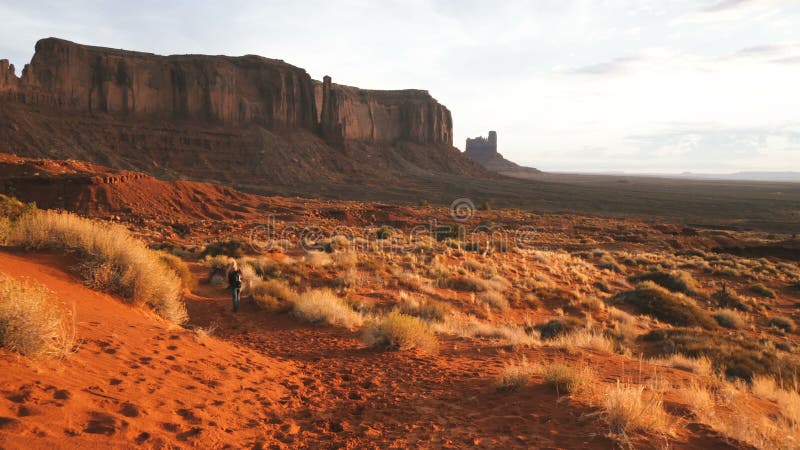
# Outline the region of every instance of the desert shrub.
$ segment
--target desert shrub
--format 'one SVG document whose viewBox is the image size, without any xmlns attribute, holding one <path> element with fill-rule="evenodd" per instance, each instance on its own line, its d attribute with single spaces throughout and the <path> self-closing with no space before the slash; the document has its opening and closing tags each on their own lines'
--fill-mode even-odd
<svg viewBox="0 0 800 450">
<path fill-rule="evenodd" d="M 276 278 L 282 274 L 284 270 L 284 265 L 280 262 L 272 258 L 268 258 L 264 257 L 260 258 L 249 258 L 245 257 L 238 260 L 240 265 L 249 265 L 258 277 L 264 279 Z"/>
<path fill-rule="evenodd" d="M 723 288 L 712 294 L 712 299 L 716 301 L 718 306 L 725 308 L 732 308 L 741 311 L 748 312 L 752 310 L 752 308 L 745 299 L 740 296 L 734 291 L 727 288 Z"/>
<path fill-rule="evenodd" d="M 402 350 L 417 349 L 426 354 L 433 355 L 438 354 L 439 343 L 435 334 L 428 323 L 417 317 L 407 315 L 395 310 L 382 317 L 368 323 L 364 328 L 362 336 L 363 341 L 370 347 Z"/>
<path fill-rule="evenodd" d="M 630 277 L 629 279 L 634 282 L 651 281 L 674 292 L 679 292 L 689 295 L 693 295 L 697 293 L 698 289 L 696 280 L 689 273 L 682 271 L 672 271 L 668 272 L 660 271 L 650 271 Z"/>
<path fill-rule="evenodd" d="M 617 273 L 623 273 L 624 269 L 617 261 L 614 257 L 607 253 L 603 253 L 599 258 L 596 264 L 598 268 L 610 270 Z"/>
<path fill-rule="evenodd" d="M 787 358 L 780 358 L 775 351 L 761 347 L 758 342 L 751 339 L 739 336 L 731 336 L 703 330 L 677 328 L 654 330 L 642 336 L 641 340 L 655 345 L 651 347 L 655 352 L 665 355 L 676 353 L 681 353 L 693 358 L 706 357 L 710 359 L 715 369 L 723 373 L 728 377 L 737 378 L 750 381 L 754 375 L 765 375 L 778 377 L 782 374 L 795 373 L 800 370 L 800 364 L 795 360 Z"/>
<path fill-rule="evenodd" d="M 347 270 L 352 269 L 357 265 L 358 261 L 358 253 L 349 251 L 347 252 L 337 252 L 333 253 L 331 257 L 334 265 L 339 268 Z"/>
<path fill-rule="evenodd" d="M 777 295 L 775 291 L 771 289 L 760 283 L 756 283 L 750 287 L 750 291 L 759 296 L 773 299 L 777 297 Z"/>
<path fill-rule="evenodd" d="M 24 203 L 15 198 L 0 194 L 0 217 L 6 218 L 10 221 L 15 221 L 24 215 L 38 211 L 35 203 Z"/>
<path fill-rule="evenodd" d="M 536 324 L 533 328 L 540 333 L 540 337 L 547 340 L 556 338 L 561 335 L 570 333 L 572 332 L 581 326 L 581 322 L 575 318 L 569 317 L 563 317 L 559 318 L 553 319 L 544 323 Z"/>
<path fill-rule="evenodd" d="M 418 317 L 424 320 L 435 321 L 443 321 L 451 313 L 452 309 L 449 304 L 430 298 L 420 298 L 422 299 L 411 298 L 401 303 L 399 307 L 401 313 Z"/>
<path fill-rule="evenodd" d="M 800 290 L 800 280 L 796 280 L 790 284 L 790 288 L 791 287 L 797 290 Z"/>
<path fill-rule="evenodd" d="M 534 372 L 533 366 L 523 357 L 518 361 L 506 363 L 495 381 L 495 388 L 499 391 L 512 391 L 524 387 L 528 382 Z"/>
<path fill-rule="evenodd" d="M 293 314 L 298 317 L 313 323 L 322 323 L 349 328 L 354 328 L 360 326 L 363 322 L 363 317 L 355 311 L 343 300 L 337 296 L 332 291 L 325 289 L 316 289 L 301 293 L 295 298 L 293 306 Z"/>
<path fill-rule="evenodd" d="M 304 262 L 311 267 L 318 268 L 330 266 L 334 262 L 329 254 L 325 252 L 310 251 L 306 253 L 304 258 Z"/>
<path fill-rule="evenodd" d="M 207 277 L 207 281 L 211 284 L 219 286 L 227 285 L 227 272 L 233 261 L 233 259 L 227 256 L 221 255 L 211 257 L 210 256 L 205 258 L 205 263 L 209 268 Z"/>
<path fill-rule="evenodd" d="M 182 296 L 181 282 L 177 275 L 165 265 L 157 252 L 148 249 L 143 242 L 135 238 L 122 226 L 104 224 L 79 217 L 73 214 L 47 211 L 22 216 L 14 226 L 9 239 L 12 244 L 31 249 L 41 249 L 46 248 L 74 252 L 81 262 L 80 271 L 86 283 L 95 288 L 116 294 L 135 304 L 147 305 L 164 318 L 179 323 L 185 322 L 188 318 Z"/>
<path fill-rule="evenodd" d="M 549 341 L 548 345 L 558 348 L 566 349 L 571 352 L 579 348 L 590 349 L 602 353 L 613 353 L 615 349 L 615 343 L 602 333 L 586 329 L 582 329 L 566 334 L 562 334 Z"/>
<path fill-rule="evenodd" d="M 551 363 L 538 365 L 536 371 L 542 376 L 544 382 L 552 387 L 559 393 L 563 393 L 567 394 L 579 392 L 587 388 L 594 378 L 594 374 L 588 366 L 584 366 L 580 368 L 561 363 Z"/>
<path fill-rule="evenodd" d="M 375 231 L 375 235 L 376 239 L 383 240 L 389 239 L 391 237 L 392 233 L 392 228 L 388 227 L 382 227 Z"/>
<path fill-rule="evenodd" d="M 770 325 L 780 329 L 786 332 L 794 332 L 796 329 L 796 325 L 794 321 L 790 318 L 785 316 L 778 316 L 773 318 L 769 321 Z"/>
<path fill-rule="evenodd" d="M 455 275 L 446 280 L 446 286 L 451 289 L 460 291 L 473 292 L 482 292 L 488 290 L 488 283 L 484 280 L 474 275 L 469 274 L 465 275 Z"/>
<path fill-rule="evenodd" d="M 276 279 L 265 281 L 256 281 L 251 288 L 251 295 L 256 304 L 261 308 L 269 311 L 278 312 L 282 312 L 290 310 L 297 295 L 295 291 L 284 282 Z"/>
<path fill-rule="evenodd" d="M 507 311 L 510 307 L 508 299 L 502 294 L 494 291 L 488 291 L 480 294 L 477 297 L 479 301 L 493 308 L 498 311 L 502 312 Z"/>
<path fill-rule="evenodd" d="M 75 330 L 73 318 L 53 297 L 51 292 L 41 285 L 19 280 L 0 273 L 0 347 L 31 357 L 63 357 L 72 351 L 75 340 Z"/>
<path fill-rule="evenodd" d="M 686 356 L 680 353 L 676 353 L 663 358 L 650 359 L 649 363 L 662 365 L 692 372 L 699 375 L 703 375 L 707 376 L 713 374 L 713 369 L 711 360 L 705 356 L 695 357 Z"/>
<path fill-rule="evenodd" d="M 644 386 L 619 383 L 606 390 L 603 402 L 603 416 L 613 433 L 619 434 L 624 436 L 631 432 L 638 431 L 644 431 L 662 433 L 668 432 L 670 420 L 664 409 L 662 396 L 657 392 L 652 391 L 646 392 Z"/>
<path fill-rule="evenodd" d="M 649 315 L 667 323 L 680 326 L 698 326 L 709 329 L 713 328 L 717 325 L 712 318 L 690 298 L 678 293 L 673 293 L 662 287 L 650 281 L 646 281 L 637 285 L 635 289 L 618 295 L 615 299 L 630 305 L 636 309 L 637 313 Z"/>
<path fill-rule="evenodd" d="M 731 309 L 719 309 L 714 312 L 712 316 L 720 326 L 731 329 L 738 329 L 743 328 L 746 324 L 745 318 L 738 311 Z"/>
<path fill-rule="evenodd" d="M 201 258 L 205 258 L 207 256 L 216 256 L 223 255 L 236 258 L 241 257 L 244 253 L 245 246 L 242 242 L 232 239 L 231 240 L 214 242 L 207 244 L 200 254 Z"/>
<path fill-rule="evenodd" d="M 162 262 L 178 276 L 181 281 L 182 286 L 187 289 L 193 289 L 196 285 L 196 281 L 187 264 L 180 258 L 172 254 L 161 252 L 159 256 Z"/>
</svg>

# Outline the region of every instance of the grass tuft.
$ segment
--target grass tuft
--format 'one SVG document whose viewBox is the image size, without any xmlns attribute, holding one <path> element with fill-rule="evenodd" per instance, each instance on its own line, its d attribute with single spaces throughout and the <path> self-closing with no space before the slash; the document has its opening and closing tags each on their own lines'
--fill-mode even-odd
<svg viewBox="0 0 800 450">
<path fill-rule="evenodd" d="M 323 323 L 336 326 L 341 326 L 352 329 L 363 324 L 363 317 L 355 311 L 343 300 L 337 296 L 332 291 L 325 289 L 317 289 L 304 292 L 296 297 L 293 307 L 293 314 L 302 319 L 314 323 Z"/>
<path fill-rule="evenodd" d="M 46 357 L 63 358 L 72 351 L 75 343 L 75 330 L 73 318 L 53 297 L 51 292 L 41 285 L 19 280 L 0 273 L 0 347 L 31 357 Z"/>
<path fill-rule="evenodd" d="M 417 349 L 426 354 L 433 355 L 438 354 L 439 344 L 438 339 L 428 323 L 417 317 L 407 315 L 395 310 L 376 320 L 369 322 L 363 330 L 362 339 L 369 347 L 403 350 Z"/>
<path fill-rule="evenodd" d="M 631 305 L 641 314 L 647 314 L 667 323 L 680 326 L 698 326 L 708 329 L 716 328 L 716 323 L 703 309 L 698 306 L 694 300 L 681 294 L 673 293 L 651 281 L 645 281 L 637 285 L 635 289 L 618 295 L 616 299 Z"/>
<path fill-rule="evenodd" d="M 182 295 L 181 279 L 165 264 L 158 252 L 148 249 L 143 242 L 135 238 L 124 227 L 96 222 L 73 214 L 50 211 L 40 211 L 22 217 L 14 225 L 9 239 L 11 244 L 29 249 L 46 249 L 72 251 L 80 261 L 80 271 L 89 286 L 119 295 L 124 299 L 135 304 L 148 306 L 161 316 L 176 323 L 184 323 L 188 318 Z"/>
</svg>

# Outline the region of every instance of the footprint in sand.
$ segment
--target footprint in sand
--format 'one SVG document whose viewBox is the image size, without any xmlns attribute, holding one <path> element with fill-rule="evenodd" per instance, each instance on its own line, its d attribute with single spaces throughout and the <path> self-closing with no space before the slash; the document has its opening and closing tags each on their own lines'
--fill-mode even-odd
<svg viewBox="0 0 800 450">
<path fill-rule="evenodd" d="M 201 423 L 201 419 L 192 411 L 188 409 L 180 409 L 175 412 L 180 416 L 187 422 L 193 424 L 197 424 Z"/>
<path fill-rule="evenodd" d="M 91 418 L 86 425 L 83 431 L 87 433 L 96 434 L 102 434 L 108 436 L 115 434 L 117 430 L 117 424 L 115 419 L 110 415 L 98 412 L 91 413 Z"/>
<path fill-rule="evenodd" d="M 71 397 L 71 393 L 67 390 L 63 389 L 59 389 L 54 392 L 53 397 L 54 399 L 61 400 L 69 400 Z"/>
<path fill-rule="evenodd" d="M 18 429 L 21 424 L 20 420 L 13 418 L 0 416 L 0 430 L 9 431 Z"/>
<path fill-rule="evenodd" d="M 126 417 L 132 418 L 140 416 L 140 408 L 135 405 L 129 402 L 125 402 L 120 409 L 119 413 Z"/>
</svg>

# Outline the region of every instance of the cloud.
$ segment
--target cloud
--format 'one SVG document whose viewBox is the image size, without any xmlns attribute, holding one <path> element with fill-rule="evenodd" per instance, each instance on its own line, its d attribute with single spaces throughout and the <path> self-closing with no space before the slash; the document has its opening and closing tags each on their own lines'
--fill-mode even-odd
<svg viewBox="0 0 800 450">
<path fill-rule="evenodd" d="M 711 13 L 725 11 L 733 9 L 738 8 L 749 3 L 753 3 L 753 0 L 720 0 L 714 4 L 701 9 L 702 11 Z"/>
<path fill-rule="evenodd" d="M 626 72 L 636 63 L 641 61 L 644 59 L 639 56 L 622 56 L 604 62 L 593 64 L 583 66 L 568 70 L 568 73 L 579 75 L 614 75 Z"/>
</svg>

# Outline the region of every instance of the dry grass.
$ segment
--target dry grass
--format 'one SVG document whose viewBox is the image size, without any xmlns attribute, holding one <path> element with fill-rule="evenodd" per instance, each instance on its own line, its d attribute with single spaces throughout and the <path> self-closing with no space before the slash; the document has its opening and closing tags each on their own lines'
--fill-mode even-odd
<svg viewBox="0 0 800 450">
<path fill-rule="evenodd" d="M 650 363 L 688 371 L 703 376 L 709 376 L 713 374 L 713 366 L 711 360 L 705 356 L 695 357 L 688 356 L 678 353 L 662 358 L 658 358 L 649 360 Z"/>
<path fill-rule="evenodd" d="M 0 346 L 29 357 L 49 357 L 62 358 L 71 352 L 75 343 L 75 329 L 74 318 L 58 303 L 44 286 L 19 280 L 0 273 Z"/>
<path fill-rule="evenodd" d="M 420 298 L 410 297 L 401 291 L 400 295 L 401 301 L 399 308 L 400 312 L 409 315 L 418 317 L 424 320 L 433 321 L 443 321 L 452 313 L 452 308 L 449 304 L 429 298 Z"/>
<path fill-rule="evenodd" d="M 772 318 L 769 322 L 771 326 L 778 328 L 786 332 L 793 332 L 797 329 L 795 321 L 789 317 L 785 316 L 777 316 Z"/>
<path fill-rule="evenodd" d="M 738 311 L 733 309 L 717 309 L 712 315 L 712 316 L 720 326 L 731 329 L 740 329 L 745 327 L 746 323 L 745 316 Z"/>
<path fill-rule="evenodd" d="M 698 283 L 688 272 L 682 271 L 672 271 L 668 272 L 660 271 L 651 271 L 631 277 L 631 281 L 651 281 L 674 292 L 678 292 L 689 295 L 695 295 L 698 291 Z"/>
<path fill-rule="evenodd" d="M 477 299 L 481 302 L 500 312 L 506 312 L 510 307 L 508 299 L 502 294 L 494 291 L 488 291 L 482 293 L 478 295 Z"/>
<path fill-rule="evenodd" d="M 352 329 L 362 325 L 363 321 L 363 317 L 355 311 L 343 300 L 337 296 L 332 291 L 325 289 L 316 289 L 301 293 L 295 298 L 293 306 L 293 314 L 298 317 L 313 323 L 323 323 L 336 326 L 341 326 Z"/>
<path fill-rule="evenodd" d="M 639 431 L 666 434 L 670 434 L 670 416 L 664 411 L 662 395 L 658 392 L 651 390 L 645 391 L 645 386 L 617 382 L 604 392 L 603 405 L 603 417 L 610 427 L 611 433 L 626 436 L 632 432 Z"/>
<path fill-rule="evenodd" d="M 560 394 L 572 394 L 587 391 L 591 386 L 596 377 L 594 372 L 588 366 L 576 367 L 561 363 L 550 363 L 536 365 L 533 371 L 542 376 L 544 382 L 552 387 Z"/>
<path fill-rule="evenodd" d="M 525 357 L 523 357 L 517 361 L 506 363 L 494 383 L 495 387 L 498 391 L 509 391 L 516 390 L 526 385 L 535 371 L 534 366 L 529 363 Z"/>
<path fill-rule="evenodd" d="M 707 387 L 693 380 L 689 385 L 684 387 L 679 390 L 679 394 L 682 400 L 688 405 L 690 410 L 698 420 L 702 420 L 714 414 L 717 401 L 715 394 Z"/>
<path fill-rule="evenodd" d="M 197 283 L 188 266 L 182 259 L 174 255 L 160 251 L 159 256 L 162 262 L 178 276 L 181 281 L 182 286 L 186 289 L 193 289 Z"/>
<path fill-rule="evenodd" d="M 797 448 L 800 441 L 800 397 L 795 390 L 785 390 L 778 387 L 772 378 L 762 377 L 755 377 L 751 386 L 752 394 L 777 403 L 778 413 L 766 415 L 759 410 L 747 406 L 750 401 L 743 385 L 720 381 L 716 392 L 693 383 L 681 391 L 681 395 L 698 421 L 704 423 L 726 437 L 760 449 L 780 449 Z M 727 411 L 716 411 L 717 405 L 724 405 Z"/>
<path fill-rule="evenodd" d="M 634 290 L 622 293 L 614 299 L 627 303 L 636 309 L 638 313 L 649 315 L 670 324 L 681 326 L 699 326 L 710 329 L 717 327 L 716 323 L 707 313 L 704 309 L 700 308 L 694 300 L 682 294 L 672 292 L 651 281 L 645 281 L 638 284 Z"/>
<path fill-rule="evenodd" d="M 255 303 L 261 308 L 273 312 L 284 312 L 291 309 L 297 294 L 289 285 L 282 281 L 277 279 L 254 282 L 251 288 L 251 294 Z"/>
<path fill-rule="evenodd" d="M 547 342 L 549 346 L 560 348 L 573 352 L 578 348 L 589 349 L 602 353 L 613 353 L 615 349 L 615 345 L 613 341 L 600 332 L 584 329 L 582 329 L 571 333 L 560 335 Z"/>
<path fill-rule="evenodd" d="M 362 338 L 368 346 L 381 348 L 402 350 L 417 349 L 426 354 L 433 355 L 438 354 L 439 342 L 429 324 L 417 317 L 407 315 L 395 310 L 382 317 L 368 323 L 363 330 Z"/>
<path fill-rule="evenodd" d="M 182 295 L 181 281 L 175 273 L 166 266 L 157 252 L 148 249 L 144 243 L 135 238 L 123 227 L 95 222 L 72 214 L 49 211 L 40 211 L 22 217 L 14 226 L 9 240 L 14 245 L 36 250 L 44 248 L 71 251 L 81 260 L 81 272 L 87 283 L 94 288 L 116 294 L 133 303 L 147 305 L 164 318 L 182 324 L 188 318 Z"/>
<path fill-rule="evenodd" d="M 750 287 L 750 291 L 762 297 L 774 299 L 778 297 L 775 291 L 771 289 L 760 283 L 756 283 Z"/>
</svg>

